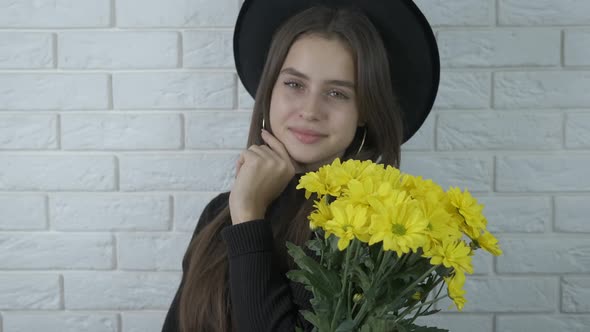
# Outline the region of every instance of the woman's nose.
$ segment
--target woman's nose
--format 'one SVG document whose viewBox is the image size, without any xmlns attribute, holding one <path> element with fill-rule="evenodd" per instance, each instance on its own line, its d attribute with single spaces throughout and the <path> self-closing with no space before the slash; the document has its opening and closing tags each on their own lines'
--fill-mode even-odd
<svg viewBox="0 0 590 332">
<path fill-rule="evenodd" d="M 305 119 L 307 120 L 311 120 L 316 119 L 319 115 L 321 111 L 321 105 L 320 100 L 321 96 L 309 96 L 309 97 L 305 102 L 300 112 L 300 116 Z"/>
</svg>

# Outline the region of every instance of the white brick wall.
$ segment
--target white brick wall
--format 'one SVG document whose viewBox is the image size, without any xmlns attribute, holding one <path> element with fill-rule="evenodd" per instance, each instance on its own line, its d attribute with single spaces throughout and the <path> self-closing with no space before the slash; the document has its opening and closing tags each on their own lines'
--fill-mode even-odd
<svg viewBox="0 0 590 332">
<path fill-rule="evenodd" d="M 56 331 L 123 332 L 158 332 L 180 278 L 181 260 L 201 210 L 216 193 L 231 187 L 235 157 L 245 142 L 253 102 L 236 77 L 232 54 L 232 30 L 241 0 L 32 0 L 0 1 L 0 332 Z M 486 207 L 490 230 L 497 233 L 506 255 L 496 258 L 480 253 L 475 258 L 476 275 L 468 278 L 465 313 L 447 309 L 449 301 L 438 305 L 445 312 L 422 320 L 457 332 L 586 331 L 590 329 L 590 45 L 590 1 L 584 0 L 416 0 L 437 31 L 442 67 L 441 84 L 434 111 L 414 138 L 403 146 L 402 170 L 430 177 L 441 184 L 468 187 Z"/>
</svg>

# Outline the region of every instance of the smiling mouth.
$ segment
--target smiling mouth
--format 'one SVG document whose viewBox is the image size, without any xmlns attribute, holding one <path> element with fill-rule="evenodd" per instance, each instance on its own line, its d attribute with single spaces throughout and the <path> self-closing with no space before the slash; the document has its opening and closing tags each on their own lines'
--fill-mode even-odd
<svg viewBox="0 0 590 332">
<path fill-rule="evenodd" d="M 312 144 L 320 140 L 326 136 L 317 135 L 313 135 L 301 133 L 296 131 L 290 128 L 290 132 L 301 142 L 305 144 Z"/>
</svg>

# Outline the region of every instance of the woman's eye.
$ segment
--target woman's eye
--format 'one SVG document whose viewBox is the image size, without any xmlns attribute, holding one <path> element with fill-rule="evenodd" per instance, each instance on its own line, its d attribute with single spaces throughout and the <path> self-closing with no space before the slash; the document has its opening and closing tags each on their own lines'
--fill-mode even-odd
<svg viewBox="0 0 590 332">
<path fill-rule="evenodd" d="M 285 85 L 292 88 L 299 88 L 301 87 L 299 83 L 292 81 L 291 81 L 284 82 Z"/>
<path fill-rule="evenodd" d="M 329 92 L 330 95 L 337 98 L 342 99 L 348 99 L 348 97 L 344 94 L 338 91 L 334 90 L 333 90 Z"/>
</svg>

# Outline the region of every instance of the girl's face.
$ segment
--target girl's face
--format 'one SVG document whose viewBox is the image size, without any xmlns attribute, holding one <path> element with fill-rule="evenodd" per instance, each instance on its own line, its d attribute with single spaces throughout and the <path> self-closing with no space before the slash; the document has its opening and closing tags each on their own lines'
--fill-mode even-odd
<svg viewBox="0 0 590 332">
<path fill-rule="evenodd" d="M 359 116 L 356 105 L 355 86 L 355 66 L 352 55 L 343 43 L 335 39 L 330 40 L 317 36 L 306 36 L 299 39 L 292 44 L 272 91 L 270 109 L 270 122 L 274 136 L 281 141 L 292 158 L 303 165 L 306 171 L 316 171 L 320 166 L 331 163 L 336 157 L 341 157 L 354 138 Z"/>
</svg>

